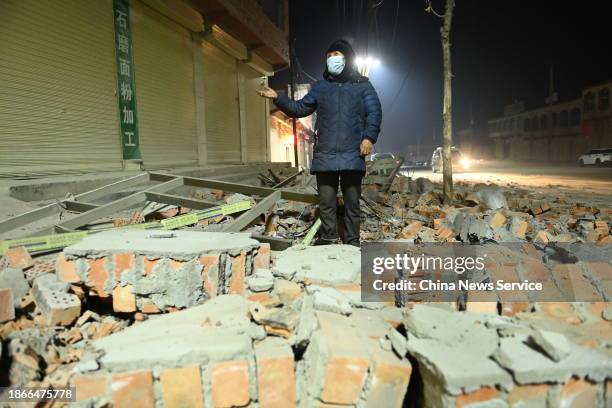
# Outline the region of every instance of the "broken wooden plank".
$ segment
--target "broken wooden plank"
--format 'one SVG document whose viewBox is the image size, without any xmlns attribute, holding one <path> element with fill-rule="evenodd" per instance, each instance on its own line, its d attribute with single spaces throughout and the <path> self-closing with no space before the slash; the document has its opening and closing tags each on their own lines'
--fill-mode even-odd
<svg viewBox="0 0 612 408">
<path fill-rule="evenodd" d="M 74 196 L 72 200 L 64 200 L 44 206 L 10 218 L 4 221 L 0 222 L 0 233 L 7 232 L 49 216 L 57 214 L 65 210 L 64 205 L 65 201 L 92 201 L 110 194 L 122 191 L 126 188 L 131 187 L 150 181 L 150 177 L 148 173 L 144 173 L 118 181 Z"/>
<path fill-rule="evenodd" d="M 192 209 L 204 209 L 214 207 L 219 205 L 219 203 L 203 200 L 190 198 L 182 196 L 169 194 L 159 193 L 150 191 L 146 191 L 145 194 L 148 201 L 153 201 L 159 203 L 184 207 Z"/>
<path fill-rule="evenodd" d="M 195 187 L 217 189 L 230 192 L 241 193 L 247 195 L 265 197 L 276 191 L 275 188 L 254 186 L 245 184 L 235 183 L 217 180 L 197 178 L 193 177 L 184 177 L 185 185 Z M 318 195 L 310 193 L 305 193 L 282 189 L 280 189 L 282 199 L 303 202 L 307 203 L 318 204 L 319 200 Z M 161 182 L 170 180 L 174 176 L 162 173 L 155 173 L 150 173 L 152 180 Z"/>
<path fill-rule="evenodd" d="M 266 197 L 245 213 L 223 228 L 223 231 L 230 232 L 238 232 L 248 225 L 258 217 L 265 213 L 281 199 L 281 191 L 274 191 L 273 193 Z"/>
<path fill-rule="evenodd" d="M 290 183 L 294 180 L 295 180 L 297 176 L 303 173 L 303 170 L 299 170 L 299 171 L 276 184 L 273 188 L 280 188 Z"/>
<path fill-rule="evenodd" d="M 73 230 L 81 227 L 105 217 L 139 204 L 147 200 L 146 192 L 166 192 L 179 187 L 183 185 L 183 178 L 173 176 L 172 179 L 161 184 L 152 187 L 147 190 L 138 192 L 106 204 L 81 214 L 58 225 L 59 232 L 63 232 L 66 230 Z"/>
</svg>

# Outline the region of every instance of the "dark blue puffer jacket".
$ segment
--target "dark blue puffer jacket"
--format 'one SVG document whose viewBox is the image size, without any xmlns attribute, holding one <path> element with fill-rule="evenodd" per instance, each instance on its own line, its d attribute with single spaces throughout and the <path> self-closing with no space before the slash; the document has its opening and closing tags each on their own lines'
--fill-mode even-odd
<svg viewBox="0 0 612 408">
<path fill-rule="evenodd" d="M 365 160 L 360 154 L 360 144 L 365 137 L 375 143 L 379 134 L 382 117 L 381 105 L 377 94 L 374 88 L 367 78 L 360 76 L 353 80 L 340 82 L 327 79 L 317 81 L 308 94 L 298 101 L 293 101 L 284 94 L 280 94 L 274 101 L 275 105 L 290 117 L 306 117 L 317 111 L 314 152 L 311 168 L 311 173 L 345 170 L 357 170 L 366 173 Z"/>
</svg>

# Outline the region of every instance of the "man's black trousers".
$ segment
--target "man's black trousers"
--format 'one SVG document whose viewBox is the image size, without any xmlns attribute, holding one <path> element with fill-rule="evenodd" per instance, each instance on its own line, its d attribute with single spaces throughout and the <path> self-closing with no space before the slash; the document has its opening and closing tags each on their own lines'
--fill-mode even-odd
<svg viewBox="0 0 612 408">
<path fill-rule="evenodd" d="M 321 224 L 320 237 L 325 241 L 338 240 L 337 217 L 337 200 L 338 186 L 340 185 L 344 202 L 344 243 L 359 246 L 360 216 L 360 207 L 361 185 L 363 174 L 361 171 L 334 171 L 332 172 L 320 172 L 316 173 L 317 184 L 320 201 L 319 208 L 322 225 Z"/>
</svg>

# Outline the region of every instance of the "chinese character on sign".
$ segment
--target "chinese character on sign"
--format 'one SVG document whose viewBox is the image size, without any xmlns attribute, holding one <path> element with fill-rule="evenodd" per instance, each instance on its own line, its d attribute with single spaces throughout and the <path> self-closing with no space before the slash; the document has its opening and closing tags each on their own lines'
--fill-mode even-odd
<svg viewBox="0 0 612 408">
<path fill-rule="evenodd" d="M 124 132 L 124 133 L 127 138 L 127 143 L 126 141 L 125 146 L 136 146 L 136 145 L 133 141 L 134 132 L 128 131 Z"/>
<path fill-rule="evenodd" d="M 116 20 L 120 28 L 125 29 L 127 29 L 127 14 L 124 12 L 120 10 L 116 10 Z"/>
<path fill-rule="evenodd" d="M 122 82 L 121 85 L 120 89 L 121 97 L 124 101 L 131 101 L 132 99 L 132 89 L 130 84 L 128 83 Z"/>
<path fill-rule="evenodd" d="M 134 119 L 133 110 L 129 109 L 126 107 L 124 107 L 123 110 L 123 123 L 128 124 L 132 124 L 134 123 Z"/>
<path fill-rule="evenodd" d="M 119 34 L 117 38 L 118 42 L 118 49 L 123 53 L 128 54 L 129 52 L 129 41 L 128 37 L 122 34 Z"/>
<path fill-rule="evenodd" d="M 128 60 L 122 59 L 120 57 L 119 61 L 120 67 L 120 75 L 129 77 L 130 75 L 130 65 Z"/>
</svg>

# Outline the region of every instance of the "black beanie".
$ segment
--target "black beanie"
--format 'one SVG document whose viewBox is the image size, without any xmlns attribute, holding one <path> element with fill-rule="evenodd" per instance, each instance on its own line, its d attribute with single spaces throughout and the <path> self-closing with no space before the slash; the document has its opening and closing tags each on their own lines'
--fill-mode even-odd
<svg viewBox="0 0 612 408">
<path fill-rule="evenodd" d="M 326 54 L 335 51 L 339 51 L 344 55 L 348 66 L 348 63 L 352 63 L 356 60 L 356 55 L 351 45 L 347 40 L 340 39 L 333 42 L 330 46 L 326 52 Z"/>
</svg>

